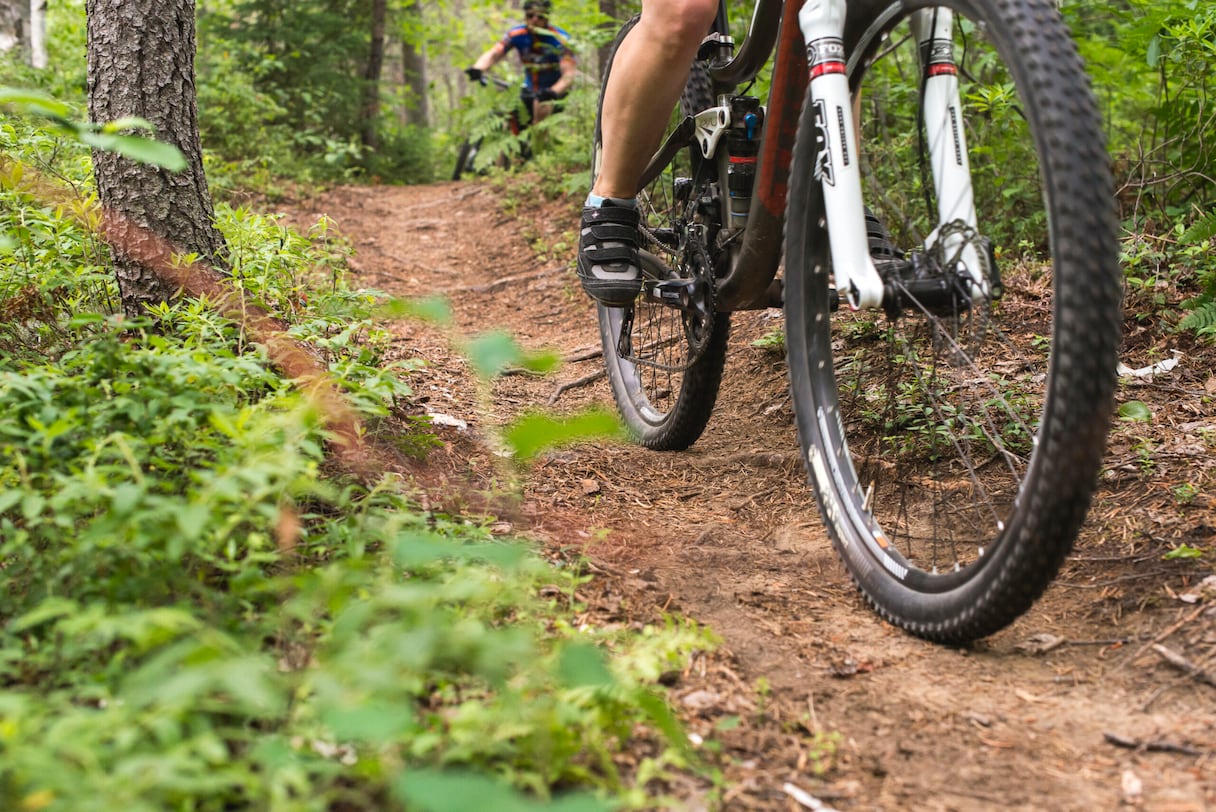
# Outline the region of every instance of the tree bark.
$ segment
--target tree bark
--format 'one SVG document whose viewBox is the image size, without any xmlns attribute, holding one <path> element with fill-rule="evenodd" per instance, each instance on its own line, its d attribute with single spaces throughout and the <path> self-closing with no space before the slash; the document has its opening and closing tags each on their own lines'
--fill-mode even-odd
<svg viewBox="0 0 1216 812">
<path fill-rule="evenodd" d="M 46 0 L 30 0 L 30 65 L 36 69 L 45 69 L 48 65 L 48 57 L 46 45 Z"/>
<path fill-rule="evenodd" d="M 610 34 L 604 45 L 600 46 L 597 53 L 598 63 L 597 83 L 602 76 L 605 67 L 610 57 L 611 46 L 616 33 L 624 22 L 620 17 L 621 13 L 619 0 L 599 0 L 599 11 L 607 17 L 608 21 L 605 25 Z"/>
<path fill-rule="evenodd" d="M 373 0 L 369 57 L 364 76 L 361 137 L 364 146 L 374 148 L 379 145 L 378 130 L 380 83 L 384 59 L 387 0 Z"/>
<path fill-rule="evenodd" d="M 93 159 L 99 196 L 107 215 L 115 271 L 124 310 L 129 316 L 143 315 L 147 306 L 170 300 L 178 289 L 136 259 L 147 241 L 159 237 L 216 268 L 225 269 L 226 244 L 214 223 L 214 210 L 203 169 L 195 89 L 195 0 L 86 0 L 89 110 L 91 121 L 102 123 L 133 115 L 152 123 L 157 138 L 177 146 L 186 158 L 187 170 L 177 173 L 138 163 L 111 152 L 94 151 Z"/>
<path fill-rule="evenodd" d="M 406 5 L 404 11 L 408 19 L 405 29 L 409 33 L 402 41 L 403 50 L 402 61 L 405 87 L 404 124 L 422 127 L 428 126 L 430 121 L 429 94 L 425 47 L 421 34 L 423 27 L 421 4 L 415 0 Z"/>
<path fill-rule="evenodd" d="M 17 50 L 23 60 L 29 59 L 30 32 L 30 0 L 0 0 L 0 52 L 5 52 Z"/>
</svg>

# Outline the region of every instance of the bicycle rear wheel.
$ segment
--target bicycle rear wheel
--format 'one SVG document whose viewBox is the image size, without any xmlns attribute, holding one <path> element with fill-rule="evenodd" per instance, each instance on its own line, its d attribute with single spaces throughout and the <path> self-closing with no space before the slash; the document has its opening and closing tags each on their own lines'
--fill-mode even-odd
<svg viewBox="0 0 1216 812">
<path fill-rule="evenodd" d="M 954 10 L 954 51 L 963 105 L 938 132 L 965 132 L 971 171 L 977 220 L 974 230 L 956 221 L 939 229 L 940 211 L 952 204 L 936 198 L 920 123 L 927 109 L 916 39 L 909 33 L 908 14 L 928 4 L 890 0 L 851 1 L 845 41 L 851 87 L 860 95 L 859 133 L 865 198 L 904 254 L 875 262 L 900 303 L 887 315 L 874 311 L 832 312 L 831 272 L 821 186 L 813 179 L 815 118 L 809 103 L 802 112 L 794 154 L 787 238 L 786 306 L 791 384 L 803 449 L 825 523 L 849 572 L 880 616 L 917 635 L 940 642 L 965 643 L 1002 629 L 1032 606 L 1057 573 L 1084 521 L 1100 469 L 1112 407 L 1122 310 L 1112 189 L 1098 114 L 1076 50 L 1051 0 L 949 0 L 932 4 Z M 948 295 L 931 302 L 921 279 L 956 280 L 960 254 L 944 249 L 947 238 L 975 248 L 967 274 L 988 280 L 989 294 L 975 298 Z"/>
<path fill-rule="evenodd" d="M 466 173 L 472 172 L 474 168 L 474 161 L 480 145 L 480 138 L 476 141 L 465 140 L 462 144 L 458 151 L 458 155 L 452 177 L 452 180 L 458 180 Z"/>
<path fill-rule="evenodd" d="M 712 162 L 704 162 L 691 141 L 637 197 L 642 225 L 641 241 L 644 288 L 632 305 L 625 308 L 596 307 L 608 380 L 624 423 L 637 440 L 653 450 L 682 450 L 693 444 L 704 431 L 716 401 L 724 366 L 730 317 L 713 309 L 714 252 L 712 239 L 721 225 L 716 206 L 705 205 L 713 172 Z M 685 115 L 714 105 L 708 78 L 700 65 L 694 67 L 679 107 Z M 700 307 L 683 309 L 660 303 L 655 293 L 658 282 L 678 287 L 686 283 Z M 598 175 L 602 150 L 602 92 L 594 132 L 592 179 Z M 605 87 L 619 43 L 638 21 L 635 17 L 619 31 L 603 76 Z M 683 115 L 673 117 L 673 125 L 683 119 Z"/>
</svg>

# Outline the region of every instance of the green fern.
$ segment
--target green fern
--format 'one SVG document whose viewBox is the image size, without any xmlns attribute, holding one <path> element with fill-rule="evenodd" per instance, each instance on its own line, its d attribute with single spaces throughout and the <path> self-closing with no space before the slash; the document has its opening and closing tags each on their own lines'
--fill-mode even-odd
<svg viewBox="0 0 1216 812">
<path fill-rule="evenodd" d="M 1210 293 L 1194 301 L 1201 302 L 1179 322 L 1179 330 L 1192 330 L 1200 335 L 1216 335 L 1216 299 Z"/>
<path fill-rule="evenodd" d="M 1180 243 L 1200 243 L 1216 237 L 1216 212 L 1208 212 L 1193 223 L 1180 237 Z"/>
</svg>

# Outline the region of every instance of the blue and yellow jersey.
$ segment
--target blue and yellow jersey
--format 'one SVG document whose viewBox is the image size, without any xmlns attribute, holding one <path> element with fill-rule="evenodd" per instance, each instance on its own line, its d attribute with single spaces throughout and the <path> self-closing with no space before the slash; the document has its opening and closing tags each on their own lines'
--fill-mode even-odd
<svg viewBox="0 0 1216 812">
<path fill-rule="evenodd" d="M 558 27 L 540 28 L 530 28 L 524 24 L 510 29 L 499 43 L 504 51 L 517 50 L 523 66 L 525 88 L 534 91 L 550 88 L 561 77 L 560 62 L 565 57 L 574 57 L 570 47 L 568 33 Z"/>
</svg>

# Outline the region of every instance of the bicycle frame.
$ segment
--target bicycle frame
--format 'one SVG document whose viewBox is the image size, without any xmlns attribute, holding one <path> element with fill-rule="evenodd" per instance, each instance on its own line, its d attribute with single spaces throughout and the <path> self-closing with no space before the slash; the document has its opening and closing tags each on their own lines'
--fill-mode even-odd
<svg viewBox="0 0 1216 812">
<path fill-rule="evenodd" d="M 737 87 L 754 79 L 776 47 L 768 110 L 757 159 L 757 170 L 747 219 L 737 250 L 732 251 L 729 271 L 719 280 L 716 305 L 723 311 L 779 306 L 782 293 L 774 281 L 783 253 L 784 221 L 792 153 L 803 103 L 810 85 L 817 137 L 823 150 L 815 168 L 823 190 L 837 290 L 852 309 L 882 307 L 886 291 L 868 251 L 861 187 L 859 152 L 843 40 L 847 0 L 757 0 L 749 30 L 735 56 L 727 25 L 726 3 L 722 0 L 708 44 L 718 43 L 719 53 L 708 66 L 716 98 L 721 101 Z M 948 10 L 929 8 L 916 13 L 912 30 L 928 59 L 924 67 L 926 100 L 924 119 L 939 208 L 939 226 L 958 221 L 974 229 L 976 222 L 951 36 L 952 15 Z M 722 134 L 731 126 L 730 105 L 723 104 L 689 119 L 672 134 L 643 173 L 641 187 L 648 185 L 682 145 L 695 136 L 706 158 L 713 159 Z M 963 242 L 957 231 L 943 245 L 947 253 L 957 250 L 963 268 L 983 268 L 974 246 Z M 987 295 L 987 279 L 971 277 L 973 297 Z M 926 242 L 926 248 L 934 243 L 937 231 Z"/>
</svg>

